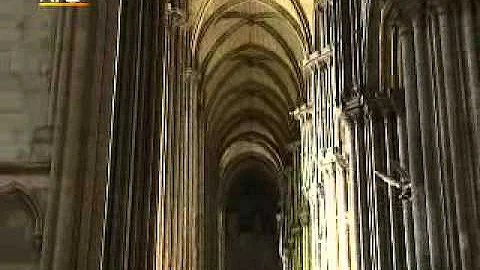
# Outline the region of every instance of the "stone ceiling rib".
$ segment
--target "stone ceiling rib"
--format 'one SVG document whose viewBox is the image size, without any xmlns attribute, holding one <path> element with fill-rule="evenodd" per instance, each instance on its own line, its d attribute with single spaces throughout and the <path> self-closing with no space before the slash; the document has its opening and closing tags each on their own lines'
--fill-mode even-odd
<svg viewBox="0 0 480 270">
<path fill-rule="evenodd" d="M 273 171 L 279 170 L 282 166 L 282 158 L 289 140 L 291 121 L 289 113 L 298 103 L 305 86 L 301 64 L 311 50 L 310 17 L 314 0 L 192 0 L 189 23 L 192 27 L 192 50 L 194 66 L 201 75 L 199 86 L 201 92 L 205 93 L 205 107 L 207 115 L 207 135 L 212 142 L 212 150 L 220 160 L 221 173 L 226 174 L 240 164 L 246 164 L 255 160 Z"/>
<path fill-rule="evenodd" d="M 263 63 L 269 63 L 268 66 L 273 68 L 269 69 L 278 72 L 280 69 L 288 73 L 288 78 L 283 78 L 283 80 L 289 79 L 295 83 L 295 89 L 288 89 L 284 92 L 287 99 L 296 99 L 298 95 L 286 94 L 291 92 L 296 93 L 302 84 L 301 79 L 290 63 L 286 62 L 281 58 L 279 56 L 263 47 L 252 44 L 248 44 L 234 52 L 225 55 L 222 60 L 218 62 L 216 66 L 212 68 L 211 72 L 205 75 L 200 84 L 202 89 L 204 89 L 207 93 L 207 100 L 211 95 L 210 91 L 216 92 L 216 90 L 211 88 L 207 89 L 203 86 L 207 83 L 215 82 L 215 74 L 226 67 L 222 66 L 232 62 L 240 57 L 243 62 L 242 64 L 248 68 L 248 65 L 259 65 L 258 61 L 263 58 Z M 286 83 L 278 83 L 281 88 L 289 84 Z M 220 78 L 220 82 L 225 81 Z M 218 85 L 223 87 L 223 83 Z M 271 76 L 269 77 L 275 78 L 275 76 Z M 278 80 L 276 81 L 281 82 L 282 80 Z M 234 75 L 233 73 L 228 75 Z"/>
<path fill-rule="evenodd" d="M 207 96 L 206 105 L 206 109 L 208 114 L 218 106 L 226 96 L 231 94 L 236 91 L 241 91 L 244 89 L 255 89 L 276 98 L 276 102 L 283 104 L 286 110 L 293 109 L 294 105 L 293 100 L 297 99 L 290 90 L 293 84 L 286 84 L 281 78 L 271 75 L 274 71 L 263 68 L 257 68 L 252 71 L 258 72 L 260 76 L 265 76 L 260 80 L 259 76 L 246 77 L 242 77 L 242 75 L 249 75 L 247 71 L 241 70 L 245 68 L 237 65 L 233 67 L 238 67 L 238 74 L 232 74 L 233 72 L 228 72 L 221 78 L 216 86 L 215 91 L 213 91 Z"/>
<path fill-rule="evenodd" d="M 248 141 L 257 142 L 267 147 L 272 149 L 272 152 L 281 154 L 279 156 L 283 156 L 284 152 L 280 148 L 280 147 L 275 140 L 266 130 L 262 130 L 260 126 L 256 127 L 250 124 L 246 129 L 236 128 L 232 130 L 228 137 L 225 138 L 223 144 L 219 148 L 220 153 L 224 153 L 227 148 L 231 145 L 237 141 Z"/>
<path fill-rule="evenodd" d="M 275 121 L 274 123 L 280 126 L 284 126 L 288 125 L 288 117 L 282 114 L 278 114 L 278 110 L 269 103 L 265 102 L 265 100 L 256 98 L 242 97 L 244 98 L 238 99 L 237 104 L 235 104 L 230 101 L 230 107 L 224 110 L 221 114 L 217 114 L 212 118 L 210 123 L 215 126 L 219 126 L 224 123 L 229 121 L 233 114 L 234 115 L 241 114 L 249 111 L 254 112 L 258 111 L 258 108 L 263 108 L 262 112 L 270 117 L 270 119 Z"/>
<path fill-rule="evenodd" d="M 287 146 L 287 135 L 283 133 L 281 128 L 278 123 L 274 123 L 272 119 L 271 120 L 269 116 L 258 111 L 246 111 L 245 113 L 233 115 L 232 118 L 227 121 L 221 126 L 219 126 L 209 132 L 209 136 L 213 139 L 221 142 L 235 129 L 237 125 L 241 125 L 243 123 L 257 123 L 264 127 L 268 130 L 278 144 L 282 146 Z"/>
<path fill-rule="evenodd" d="M 259 98 L 265 102 L 267 107 L 272 109 L 275 113 L 284 117 L 283 112 L 288 111 L 288 105 L 282 102 L 276 102 L 278 95 L 272 94 L 272 91 L 262 91 L 265 86 L 261 88 L 252 87 L 252 85 L 248 84 L 238 86 L 238 90 L 234 89 L 231 91 L 221 94 L 218 99 L 222 101 L 221 105 L 217 106 L 213 106 L 211 110 L 207 110 L 207 119 L 213 119 L 217 115 L 221 115 L 221 112 L 225 112 L 236 104 L 233 102 L 239 101 L 250 98 L 255 99 Z"/>
<path fill-rule="evenodd" d="M 282 166 L 278 157 L 273 156 L 269 151 L 260 145 L 248 142 L 238 141 L 230 148 L 226 150 L 220 162 L 219 170 L 220 176 L 223 176 L 231 170 L 233 164 L 241 162 L 244 160 L 254 158 L 262 160 L 267 163 L 272 165 L 272 166 L 277 172 Z"/>
<path fill-rule="evenodd" d="M 301 4 L 296 0 L 232 0 L 228 1 L 208 0 L 198 0 L 197 2 L 203 2 L 200 4 L 195 4 L 191 5 L 194 10 L 192 11 L 195 15 L 190 18 L 191 23 L 194 27 L 194 43 L 202 36 L 205 29 L 201 29 L 206 26 L 207 28 L 224 13 L 233 9 L 237 8 L 238 5 L 249 3 L 261 4 L 270 7 L 279 14 L 286 18 L 291 24 L 298 25 L 294 28 L 300 28 L 303 37 L 304 35 L 305 45 L 309 46 L 310 32 L 310 23 L 307 17 L 311 15 L 306 15 L 305 11 Z M 313 6 L 313 1 L 303 1 L 310 3 L 306 6 Z M 256 12 L 253 9 L 251 13 Z M 311 10 L 311 7 L 306 9 Z"/>
</svg>

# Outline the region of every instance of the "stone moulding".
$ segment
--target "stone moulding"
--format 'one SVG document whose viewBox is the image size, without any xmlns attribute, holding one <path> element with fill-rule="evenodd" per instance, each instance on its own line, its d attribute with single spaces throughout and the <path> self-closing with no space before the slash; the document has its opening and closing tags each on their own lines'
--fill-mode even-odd
<svg viewBox="0 0 480 270">
<path fill-rule="evenodd" d="M 41 250 L 41 246 L 43 234 L 43 229 L 44 213 L 36 196 L 25 186 L 18 181 L 12 180 L 0 179 L 0 197 L 7 195 L 18 195 L 26 207 L 29 214 L 33 221 L 33 244 L 37 250 Z"/>
<path fill-rule="evenodd" d="M 304 60 L 302 64 L 306 68 L 311 68 L 315 66 L 316 65 L 318 65 L 322 67 L 326 66 L 332 61 L 333 57 L 333 51 L 330 47 L 325 47 L 321 52 L 317 51 L 316 51 L 309 55 L 309 58 Z"/>
</svg>

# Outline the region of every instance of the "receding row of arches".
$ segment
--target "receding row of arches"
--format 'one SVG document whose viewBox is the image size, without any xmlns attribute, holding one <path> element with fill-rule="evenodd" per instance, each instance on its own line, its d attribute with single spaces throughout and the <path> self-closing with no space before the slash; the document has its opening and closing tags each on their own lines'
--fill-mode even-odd
<svg viewBox="0 0 480 270">
<path fill-rule="evenodd" d="M 282 269 L 279 253 L 279 229 L 276 219 L 279 214 L 284 183 L 279 178 L 288 156 L 287 146 L 294 140 L 298 126 L 290 114 L 302 100 L 305 83 L 302 62 L 311 49 L 311 29 L 307 15 L 313 7 L 313 2 L 263 0 L 259 1 L 193 1 L 191 19 L 194 29 L 192 43 L 194 62 L 202 76 L 199 86 L 204 95 L 206 104 L 208 142 L 205 149 L 212 154 L 206 166 L 211 176 L 205 180 L 210 181 L 211 193 L 218 194 L 218 207 L 213 208 L 211 219 L 218 219 L 218 235 L 211 235 L 209 246 L 220 242 L 217 252 L 218 269 Z M 201 7 L 196 13 L 195 7 Z"/>
</svg>

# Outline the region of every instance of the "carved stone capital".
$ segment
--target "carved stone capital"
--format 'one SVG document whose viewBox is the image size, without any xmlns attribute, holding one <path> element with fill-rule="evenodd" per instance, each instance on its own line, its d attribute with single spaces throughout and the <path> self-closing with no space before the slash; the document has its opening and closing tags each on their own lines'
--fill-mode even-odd
<svg viewBox="0 0 480 270">
<path fill-rule="evenodd" d="M 303 64 L 304 68 L 311 70 L 315 67 L 321 68 L 330 65 L 333 59 L 333 52 L 331 48 L 326 48 L 324 51 L 320 52 L 316 51 L 309 55 L 308 59 L 304 59 Z"/>
<path fill-rule="evenodd" d="M 324 10 L 329 1 L 327 0 L 314 0 L 314 6 L 317 10 L 321 11 Z"/>
<path fill-rule="evenodd" d="M 451 13 L 454 9 L 451 4 L 455 5 L 459 5 L 459 3 L 457 3 L 462 1 L 463 0 L 457 1 L 443 0 L 430 0 L 429 3 L 429 9 L 439 15 L 442 15 Z"/>
<path fill-rule="evenodd" d="M 298 217 L 299 217 L 299 223 L 301 227 L 308 226 L 310 222 L 310 215 L 309 211 L 304 210 L 302 211 L 301 211 Z"/>
<path fill-rule="evenodd" d="M 295 118 L 296 119 L 300 121 L 306 121 L 312 118 L 312 109 L 311 107 L 306 105 L 307 104 L 303 104 L 292 112 L 291 113 Z"/>
<path fill-rule="evenodd" d="M 335 177 L 335 172 L 337 168 L 336 166 L 340 166 L 342 168 L 347 168 L 347 161 L 345 157 L 343 157 L 338 148 L 329 148 L 325 153 L 324 157 L 319 160 L 318 164 L 320 171 L 325 173 L 330 177 Z"/>
<path fill-rule="evenodd" d="M 293 225 L 291 229 L 292 233 L 292 237 L 291 235 L 290 240 L 291 241 L 295 242 L 295 238 L 299 235 L 301 234 L 303 228 L 302 227 L 299 221 L 297 223 Z"/>
<path fill-rule="evenodd" d="M 391 100 L 387 92 L 376 93 L 376 94 L 370 98 L 366 100 L 364 108 L 366 116 L 369 119 L 375 121 L 379 121 L 386 115 L 390 114 L 395 111 Z"/>
<path fill-rule="evenodd" d="M 301 146 L 301 144 L 300 140 L 296 140 L 298 141 L 294 141 L 288 144 L 286 148 L 289 153 L 293 154 L 300 150 Z"/>
<path fill-rule="evenodd" d="M 413 27 L 410 25 L 402 25 L 399 29 L 399 37 L 403 39 L 404 40 L 411 40 L 412 43 L 413 41 Z"/>
<path fill-rule="evenodd" d="M 186 82 L 195 83 L 199 82 L 200 80 L 200 73 L 195 70 L 195 69 L 189 67 L 184 70 L 184 77 Z"/>
<path fill-rule="evenodd" d="M 175 7 L 172 6 L 171 3 L 168 3 L 167 10 L 167 16 L 169 23 L 170 26 L 174 28 L 181 27 L 185 27 L 187 24 L 187 20 L 185 14 L 185 13 L 182 9 Z"/>
<path fill-rule="evenodd" d="M 397 115 L 401 115 L 405 114 L 405 98 L 403 88 L 402 90 L 398 89 L 389 89 L 388 93 L 390 98 L 391 106 Z"/>
<path fill-rule="evenodd" d="M 343 110 L 344 116 L 347 120 L 347 121 L 351 121 L 352 123 L 356 123 L 360 121 L 363 121 L 364 115 L 364 102 L 363 95 L 356 95 L 350 98 L 351 99 L 344 100 L 344 106 Z"/>
<path fill-rule="evenodd" d="M 424 0 L 393 0 L 401 15 L 405 20 L 413 21 L 421 15 L 425 12 L 426 1 Z"/>
<path fill-rule="evenodd" d="M 289 181 L 292 177 L 293 172 L 293 168 L 291 166 L 287 166 L 277 174 L 280 179 L 285 179 Z"/>
<path fill-rule="evenodd" d="M 318 196 L 323 197 L 325 193 L 324 192 L 324 183 L 322 182 L 314 182 L 310 184 L 308 192 L 308 198 L 311 203 L 317 203 L 318 201 Z"/>
</svg>

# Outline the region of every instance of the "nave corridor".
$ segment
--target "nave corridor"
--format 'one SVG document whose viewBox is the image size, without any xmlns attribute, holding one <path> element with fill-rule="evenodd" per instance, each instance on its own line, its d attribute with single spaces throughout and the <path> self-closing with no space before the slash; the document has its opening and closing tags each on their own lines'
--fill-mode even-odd
<svg viewBox="0 0 480 270">
<path fill-rule="evenodd" d="M 472 0 L 84 0 L 85 7 L 44 8 L 29 0 L 5 0 L 13 7 L 0 11 L 0 101 L 0 240 L 0 270 L 420 270 L 480 270 L 480 134 L 480 1 Z"/>
</svg>

